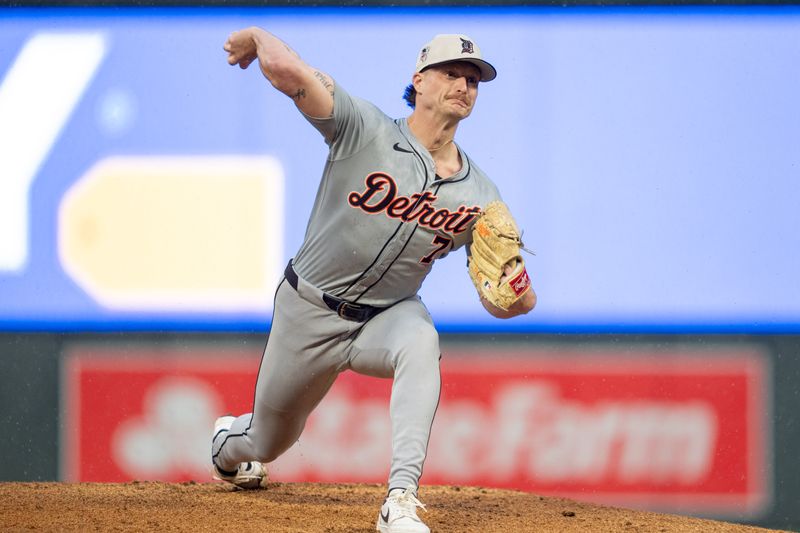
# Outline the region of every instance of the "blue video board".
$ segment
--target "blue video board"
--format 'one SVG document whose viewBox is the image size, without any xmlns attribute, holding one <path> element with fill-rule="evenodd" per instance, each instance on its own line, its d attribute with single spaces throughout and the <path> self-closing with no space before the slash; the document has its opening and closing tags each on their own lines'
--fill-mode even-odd
<svg viewBox="0 0 800 533">
<path fill-rule="evenodd" d="M 467 275 L 463 250 L 438 261 L 420 294 L 443 331 L 663 331 L 800 332 L 800 113 L 800 11 L 792 8 L 558 9 L 305 9 L 226 9 L 0 10 L 0 330 L 260 330 L 269 327 L 274 286 L 302 241 L 327 152 L 323 142 L 286 97 L 271 88 L 255 67 L 245 72 L 228 65 L 222 46 L 229 32 L 252 25 L 265 27 L 289 43 L 307 62 L 330 74 L 340 85 L 398 118 L 411 112 L 400 97 L 413 72 L 418 49 L 436 33 L 467 33 L 499 71 L 496 81 L 481 85 L 475 112 L 459 128 L 457 141 L 495 182 L 524 230 L 524 242 L 537 254 L 526 259 L 540 301 L 534 313 L 505 322 L 484 313 Z"/>
</svg>

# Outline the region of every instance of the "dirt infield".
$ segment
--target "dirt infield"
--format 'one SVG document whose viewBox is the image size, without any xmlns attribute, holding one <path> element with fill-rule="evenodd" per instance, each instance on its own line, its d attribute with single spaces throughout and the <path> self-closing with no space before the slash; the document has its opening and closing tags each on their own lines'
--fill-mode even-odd
<svg viewBox="0 0 800 533">
<path fill-rule="evenodd" d="M 240 491 L 219 483 L 186 483 L 133 482 L 125 484 L 0 483 L 0 531 L 175 531 L 210 532 L 227 531 L 268 533 L 289 532 L 305 533 L 372 532 L 385 487 L 379 485 L 313 484 L 276 483 L 265 490 Z M 453 532 L 457 533 L 572 532 L 721 532 L 740 533 L 772 530 L 722 522 L 605 507 L 518 492 L 470 487 L 435 487 L 424 487 L 420 496 L 430 511 L 421 513 L 433 532 Z"/>
</svg>

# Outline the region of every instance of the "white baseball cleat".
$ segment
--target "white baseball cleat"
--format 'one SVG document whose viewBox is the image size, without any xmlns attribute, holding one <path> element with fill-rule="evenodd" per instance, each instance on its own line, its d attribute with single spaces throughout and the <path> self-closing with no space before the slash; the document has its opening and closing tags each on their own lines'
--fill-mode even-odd
<svg viewBox="0 0 800 533">
<path fill-rule="evenodd" d="M 264 488 L 267 486 L 268 478 L 267 472 L 265 467 L 262 463 L 254 461 L 239 463 L 235 471 L 231 472 L 223 472 L 212 460 L 213 468 L 213 478 L 222 481 L 229 483 L 243 489 L 251 489 Z M 217 419 L 214 425 L 214 429 L 212 439 L 212 446 L 216 439 L 229 431 L 235 419 L 233 416 L 224 416 Z"/>
<path fill-rule="evenodd" d="M 268 478 L 266 470 L 263 464 L 259 462 L 252 461 L 248 462 L 240 463 L 234 473 L 230 475 L 224 473 L 214 464 L 214 479 L 227 482 L 243 489 L 255 489 L 267 487 Z"/>
<path fill-rule="evenodd" d="M 426 511 L 425 506 L 418 500 L 415 494 L 416 487 L 410 485 L 405 490 L 395 489 L 390 492 L 380 510 L 376 530 L 382 533 L 430 533 L 430 529 L 420 520 L 416 513 L 416 508 L 419 507 Z"/>
</svg>

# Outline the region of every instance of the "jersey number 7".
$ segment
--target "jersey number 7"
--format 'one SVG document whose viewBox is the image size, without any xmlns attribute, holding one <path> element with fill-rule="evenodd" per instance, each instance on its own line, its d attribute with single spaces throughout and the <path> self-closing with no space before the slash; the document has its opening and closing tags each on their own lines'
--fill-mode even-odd
<svg viewBox="0 0 800 533">
<path fill-rule="evenodd" d="M 451 238 L 442 236 L 438 234 L 434 236 L 432 243 L 435 247 L 433 251 L 421 259 L 419 262 L 426 265 L 431 263 L 436 257 L 438 253 L 445 251 L 448 247 L 452 245 L 453 240 Z"/>
</svg>

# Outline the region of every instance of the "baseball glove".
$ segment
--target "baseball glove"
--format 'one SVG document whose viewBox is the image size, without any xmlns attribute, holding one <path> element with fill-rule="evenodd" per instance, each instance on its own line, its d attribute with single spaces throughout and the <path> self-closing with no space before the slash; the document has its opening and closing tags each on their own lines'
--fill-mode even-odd
<svg viewBox="0 0 800 533">
<path fill-rule="evenodd" d="M 473 226 L 472 235 L 471 256 L 469 262 L 469 274 L 479 294 L 496 307 L 506 310 L 529 290 L 531 285 L 520 251 L 523 246 L 518 228 L 506 205 L 500 201 L 493 201 L 487 205 Z M 511 271 L 506 275 L 507 265 Z"/>
</svg>

